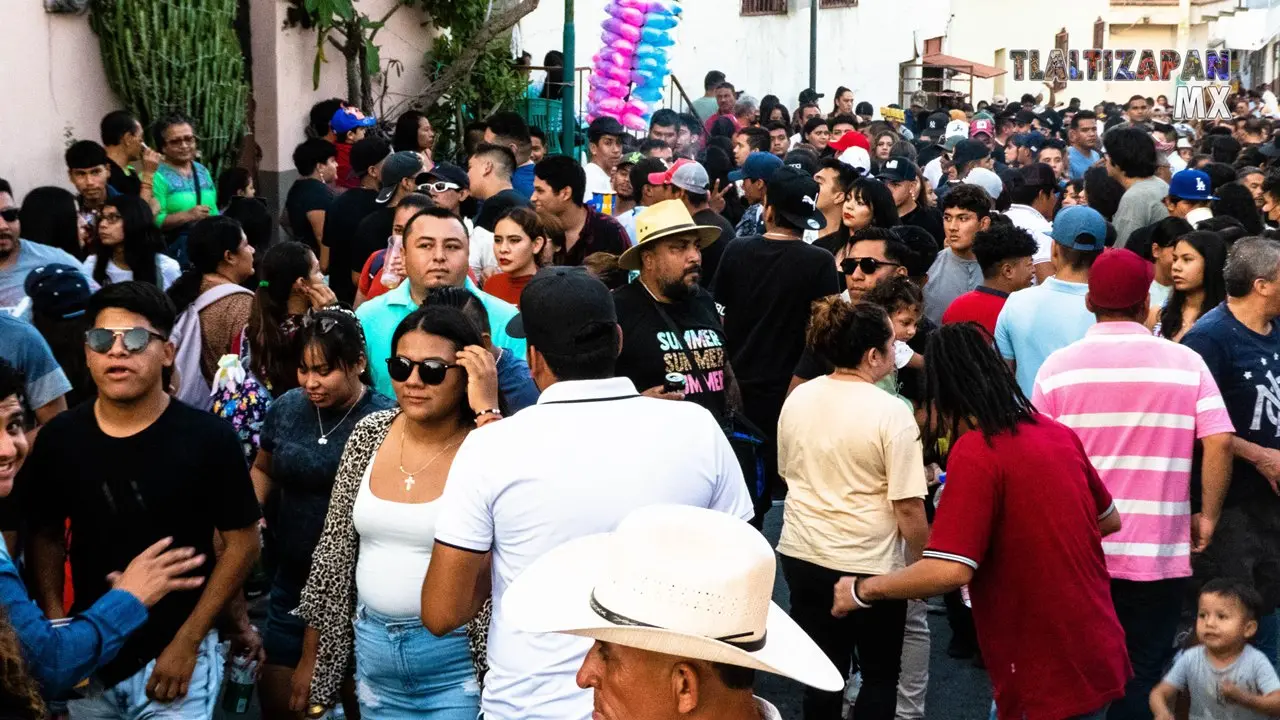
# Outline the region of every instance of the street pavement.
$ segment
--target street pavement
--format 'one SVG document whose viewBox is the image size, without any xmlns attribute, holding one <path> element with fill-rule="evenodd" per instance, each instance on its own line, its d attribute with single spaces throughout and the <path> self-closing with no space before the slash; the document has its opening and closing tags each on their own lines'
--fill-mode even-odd
<svg viewBox="0 0 1280 720">
<path fill-rule="evenodd" d="M 976 668 L 969 662 L 952 659 L 945 653 L 951 634 L 940 600 L 930 605 L 929 623 L 931 631 L 931 663 L 926 709 L 926 720 L 986 720 L 990 711 L 991 695 L 987 672 Z M 785 720 L 803 720 L 802 709 L 803 686 L 793 681 L 765 673 L 759 673 L 756 685 L 756 694 L 772 702 Z M 764 531 L 771 544 L 776 545 L 781 528 L 782 506 L 778 503 L 766 517 Z M 784 609 L 789 607 L 787 588 L 780 565 L 776 575 L 773 598 Z M 260 720 L 256 692 L 250 712 L 242 715 L 226 715 L 219 709 L 216 717 L 222 720 Z M 263 619 L 254 618 L 260 625 Z"/>
</svg>

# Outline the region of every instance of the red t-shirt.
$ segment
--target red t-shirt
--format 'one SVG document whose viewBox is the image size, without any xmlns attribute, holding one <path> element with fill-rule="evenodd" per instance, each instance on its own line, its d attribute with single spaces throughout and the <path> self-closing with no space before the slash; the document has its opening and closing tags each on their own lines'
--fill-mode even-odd
<svg viewBox="0 0 1280 720">
<path fill-rule="evenodd" d="M 351 143 L 335 142 L 336 157 L 338 168 L 335 184 L 339 187 L 347 189 L 354 189 L 361 186 L 361 178 L 353 172 L 350 162 Z"/>
<path fill-rule="evenodd" d="M 948 459 L 948 476 L 924 556 L 967 564 L 976 569 L 969 587 L 976 629 L 1001 720 L 1059 720 L 1094 711 L 1124 695 L 1125 682 L 1132 676 L 1123 630 L 1115 614 L 1098 522 L 1116 508 L 1073 430 L 1041 415 L 1036 423 L 1021 423 L 1016 434 L 1004 433 L 987 442 L 979 431 L 966 432 L 954 445 Z"/>
<path fill-rule="evenodd" d="M 965 322 L 974 322 L 984 327 L 993 339 L 998 316 L 1008 297 L 1006 293 L 983 286 L 979 287 L 956 298 L 946 309 L 942 318 L 942 324 L 949 324 Z"/>
<path fill-rule="evenodd" d="M 484 291 L 518 307 L 521 294 L 526 285 L 531 281 L 534 275 L 512 276 L 505 273 L 499 273 L 490 277 L 485 283 L 483 289 Z"/>
</svg>

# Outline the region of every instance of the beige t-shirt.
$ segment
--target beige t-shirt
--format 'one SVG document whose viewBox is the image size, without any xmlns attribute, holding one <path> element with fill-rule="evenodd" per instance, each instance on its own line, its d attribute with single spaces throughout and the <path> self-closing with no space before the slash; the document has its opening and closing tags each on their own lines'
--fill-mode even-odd
<svg viewBox="0 0 1280 720">
<path fill-rule="evenodd" d="M 778 553 L 832 569 L 859 574 L 884 574 L 904 565 L 892 501 L 925 497 L 927 492 L 921 441 L 913 414 L 900 399 L 869 383 L 822 376 L 797 387 L 784 403 L 778 426 L 778 468 L 788 487 Z"/>
</svg>

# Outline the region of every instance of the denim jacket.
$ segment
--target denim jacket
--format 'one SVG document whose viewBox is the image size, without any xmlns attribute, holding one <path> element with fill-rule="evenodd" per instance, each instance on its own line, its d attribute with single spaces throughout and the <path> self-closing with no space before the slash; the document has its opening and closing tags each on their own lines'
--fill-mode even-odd
<svg viewBox="0 0 1280 720">
<path fill-rule="evenodd" d="M 112 659 L 123 645 L 127 637 L 146 622 L 148 614 L 142 603 L 128 592 L 117 590 L 107 592 L 85 611 L 66 622 L 52 623 L 30 598 L 4 543 L 0 541 L 0 596 L 19 641 L 29 672 L 41 686 L 44 696 L 51 697 L 64 695 L 98 668 Z"/>
</svg>

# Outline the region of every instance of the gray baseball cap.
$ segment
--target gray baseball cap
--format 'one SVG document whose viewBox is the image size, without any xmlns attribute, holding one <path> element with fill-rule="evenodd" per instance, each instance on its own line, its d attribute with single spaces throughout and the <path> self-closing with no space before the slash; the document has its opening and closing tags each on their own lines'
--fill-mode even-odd
<svg viewBox="0 0 1280 720">
<path fill-rule="evenodd" d="M 671 185 L 689 192 L 700 194 L 707 194 L 710 183 L 709 176 L 704 166 L 697 162 L 688 162 L 676 167 L 671 176 Z"/>
<path fill-rule="evenodd" d="M 381 174 L 382 188 L 376 199 L 378 203 L 388 203 L 395 193 L 396 187 L 405 179 L 414 179 L 421 172 L 423 165 L 422 157 L 417 153 L 409 151 L 402 151 L 391 154 L 383 163 Z"/>
</svg>

